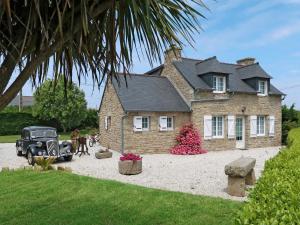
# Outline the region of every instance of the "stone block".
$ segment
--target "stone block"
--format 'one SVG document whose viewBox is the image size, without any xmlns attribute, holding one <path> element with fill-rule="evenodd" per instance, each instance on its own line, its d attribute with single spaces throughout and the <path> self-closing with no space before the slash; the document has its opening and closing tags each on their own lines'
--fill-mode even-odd
<svg viewBox="0 0 300 225">
<path fill-rule="evenodd" d="M 119 161 L 119 173 L 125 175 L 133 175 L 138 174 L 142 172 L 142 160 L 133 161 L 131 160 L 127 160 L 123 161 Z"/>
<path fill-rule="evenodd" d="M 108 151 L 101 151 L 103 152 L 100 151 L 95 153 L 95 157 L 98 159 L 111 158 L 112 156 L 112 152 Z"/>
<path fill-rule="evenodd" d="M 254 185 L 256 181 L 255 172 L 253 168 L 247 175 L 246 174 L 245 181 L 246 185 Z"/>
<path fill-rule="evenodd" d="M 244 177 L 254 168 L 256 161 L 254 158 L 242 157 L 230 163 L 225 166 L 225 174 L 230 176 L 237 177 Z"/>
<path fill-rule="evenodd" d="M 57 166 L 57 170 L 64 171 L 65 169 L 65 167 L 63 166 Z"/>
<path fill-rule="evenodd" d="M 72 173 L 72 168 L 70 167 L 65 167 L 64 170 L 65 172 L 69 172 Z"/>
<path fill-rule="evenodd" d="M 245 195 L 245 178 L 241 177 L 234 177 L 228 176 L 228 182 L 227 193 L 230 195 L 240 197 L 244 197 Z"/>
</svg>

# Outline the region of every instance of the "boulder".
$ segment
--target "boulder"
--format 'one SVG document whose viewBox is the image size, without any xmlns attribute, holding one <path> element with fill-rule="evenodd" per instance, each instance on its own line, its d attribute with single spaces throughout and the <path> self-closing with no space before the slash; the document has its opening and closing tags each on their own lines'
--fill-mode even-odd
<svg viewBox="0 0 300 225">
<path fill-rule="evenodd" d="M 254 168 L 256 161 L 256 159 L 247 157 L 242 157 L 232 162 L 225 166 L 225 174 L 229 176 L 236 177 L 244 177 Z"/>
<path fill-rule="evenodd" d="M 142 160 L 132 161 L 134 160 L 129 160 L 121 161 L 120 159 L 118 166 L 119 164 L 119 173 L 125 175 L 133 175 L 138 174 L 142 172 Z"/>
</svg>

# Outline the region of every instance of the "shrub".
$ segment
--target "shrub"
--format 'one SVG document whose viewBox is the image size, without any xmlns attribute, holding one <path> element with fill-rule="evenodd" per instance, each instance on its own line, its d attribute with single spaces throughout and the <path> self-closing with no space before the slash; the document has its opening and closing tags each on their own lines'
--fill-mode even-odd
<svg viewBox="0 0 300 225">
<path fill-rule="evenodd" d="M 81 123 L 80 127 L 83 128 L 88 128 L 86 127 L 92 128 L 96 128 L 100 127 L 98 125 L 99 116 L 98 115 L 98 110 L 96 109 L 87 109 L 86 112 L 86 117 Z"/>
<path fill-rule="evenodd" d="M 300 224 L 300 176 L 300 128 L 292 130 L 289 134 L 289 138 L 290 147 L 283 150 L 275 157 L 266 162 L 265 169 L 262 176 L 259 180 L 255 187 L 251 192 L 249 196 L 249 202 L 245 205 L 243 209 L 239 214 L 237 220 L 237 224 L 262 224 L 266 225 L 285 224 Z"/>
<path fill-rule="evenodd" d="M 193 124 L 187 124 L 182 127 L 179 134 L 176 138 L 176 140 L 178 144 L 169 151 L 173 154 L 182 155 L 189 155 L 202 154 L 207 152 L 206 150 L 202 149 L 201 144 L 202 146 L 202 141 L 200 136 L 198 132 L 193 126 Z"/>
<path fill-rule="evenodd" d="M 300 126 L 300 116 L 299 118 L 300 112 L 299 113 L 296 109 L 295 111 L 295 105 L 293 104 L 289 109 L 286 105 L 282 106 L 282 142 L 283 144 L 287 144 L 287 141 L 288 133 L 291 129 L 296 128 Z"/>
<path fill-rule="evenodd" d="M 51 165 L 53 164 L 56 159 L 55 157 L 43 158 L 45 157 L 36 157 L 35 160 L 36 164 L 42 167 L 43 172 L 44 171 L 53 169 Z"/>
<path fill-rule="evenodd" d="M 126 153 L 128 154 L 123 154 L 120 158 L 121 161 L 130 160 L 135 161 L 140 160 L 143 158 L 138 155 L 131 153 Z"/>
</svg>

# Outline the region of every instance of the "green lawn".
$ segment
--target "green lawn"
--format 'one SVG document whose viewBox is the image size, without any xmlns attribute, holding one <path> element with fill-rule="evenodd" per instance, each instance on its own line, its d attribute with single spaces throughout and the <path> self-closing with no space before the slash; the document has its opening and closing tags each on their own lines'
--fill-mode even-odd
<svg viewBox="0 0 300 225">
<path fill-rule="evenodd" d="M 15 143 L 17 139 L 20 139 L 20 135 L 6 135 L 4 136 L 0 136 L 0 143 Z M 70 140 L 70 136 L 71 132 L 68 132 L 64 133 L 59 133 L 60 137 L 59 136 L 59 140 Z M 84 129 L 80 130 L 81 135 L 85 135 L 90 133 L 88 132 L 91 131 L 87 129 Z"/>
<path fill-rule="evenodd" d="M 102 180 L 56 171 L 45 172 L 23 171 L 15 172 L 0 172 L 0 218 L 1 224 L 24 225 L 28 224 L 32 225 L 36 224 L 40 225 L 47 224 L 82 224 L 86 225 L 91 224 L 116 225 L 161 225 L 165 224 L 170 225 L 190 225 L 194 224 L 201 225 L 218 225 L 233 224 L 233 219 L 237 211 L 242 207 L 242 203 L 216 198 L 198 196 L 174 192 L 163 191 L 135 186 L 112 181 Z"/>
</svg>

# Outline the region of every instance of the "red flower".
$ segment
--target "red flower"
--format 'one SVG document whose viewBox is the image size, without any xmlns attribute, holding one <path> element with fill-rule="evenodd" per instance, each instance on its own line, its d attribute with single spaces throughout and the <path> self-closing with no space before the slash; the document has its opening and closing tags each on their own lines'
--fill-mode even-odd
<svg viewBox="0 0 300 225">
<path fill-rule="evenodd" d="M 143 158 L 138 155 L 136 155 L 132 153 L 126 153 L 128 154 L 123 154 L 120 158 L 121 161 L 130 160 L 135 161 L 140 160 Z"/>
<path fill-rule="evenodd" d="M 184 155 L 191 155 L 207 153 L 207 151 L 203 149 L 202 150 L 201 144 L 202 146 L 202 141 L 200 136 L 198 132 L 193 126 L 193 124 L 187 124 L 182 127 L 178 136 L 175 138 L 178 143 L 179 144 L 175 146 L 169 151 L 173 154 Z"/>
</svg>

